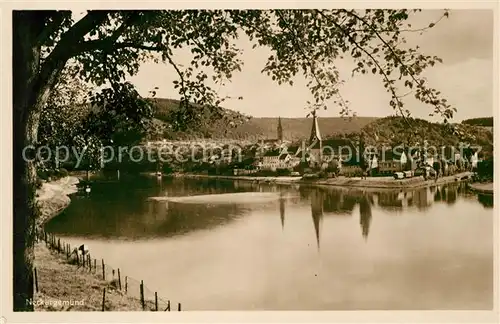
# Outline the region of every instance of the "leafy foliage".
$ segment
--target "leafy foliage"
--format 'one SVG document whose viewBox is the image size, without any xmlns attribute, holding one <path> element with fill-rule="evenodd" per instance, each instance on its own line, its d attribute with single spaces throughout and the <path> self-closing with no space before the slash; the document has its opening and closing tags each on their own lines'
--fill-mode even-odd
<svg viewBox="0 0 500 324">
<path fill-rule="evenodd" d="M 40 144 L 45 145 L 53 150 L 57 147 L 67 146 L 71 155 L 74 151 L 83 152 L 84 164 L 90 169 L 99 169 L 103 146 L 133 145 L 142 139 L 150 127 L 152 115 L 152 107 L 148 101 L 142 98 L 130 83 L 114 84 L 109 88 L 105 88 L 99 92 L 86 92 L 89 88 L 77 79 L 72 79 L 69 73 L 64 73 L 56 91 L 52 92 L 47 104 L 42 113 L 39 132 Z M 45 167 L 57 167 L 57 165 L 45 165 Z"/>
<path fill-rule="evenodd" d="M 478 163 L 477 167 L 477 171 L 478 175 L 481 180 L 488 180 L 492 181 L 494 176 L 494 162 L 493 157 L 491 157 Z"/>
<path fill-rule="evenodd" d="M 403 109 L 402 95 L 398 91 L 399 85 L 413 92 L 416 98 L 434 107 L 432 114 L 441 114 L 446 120 L 452 117 L 454 109 L 440 96 L 440 92 L 428 86 L 421 74 L 425 69 L 441 61 L 439 57 L 425 55 L 419 52 L 419 48 L 408 48 L 403 33 L 412 29 L 406 22 L 410 15 L 416 14 L 421 10 L 387 10 L 377 9 L 355 10 L 340 9 L 332 10 L 280 10 L 197 10 L 143 11 L 89 11 L 86 16 L 74 24 L 69 12 L 55 12 L 47 14 L 45 29 L 46 35 L 42 43 L 46 50 L 45 60 L 58 53 L 58 47 L 73 40 L 69 56 L 79 62 L 79 69 L 75 73 L 98 85 L 125 79 L 126 75 L 136 73 L 142 61 L 148 60 L 161 61 L 172 66 L 178 77 L 172 86 L 180 92 L 180 107 L 172 113 L 172 126 L 177 130 L 185 130 L 197 126 L 198 120 L 207 114 L 200 107 L 210 109 L 214 119 L 220 118 L 222 111 L 220 105 L 223 101 L 208 84 L 212 82 L 220 85 L 230 80 L 233 74 L 241 70 L 243 63 L 240 58 L 242 52 L 234 42 L 242 33 L 246 34 L 254 46 L 269 47 L 273 53 L 262 70 L 280 84 L 293 84 L 293 78 L 300 73 L 308 80 L 307 85 L 314 99 L 314 103 L 309 103 L 311 109 L 326 109 L 329 99 L 339 106 L 343 116 L 350 113 L 349 103 L 343 100 L 339 92 L 339 85 L 343 84 L 334 61 L 349 56 L 355 60 L 356 66 L 352 74 L 372 73 L 380 76 L 385 87 L 392 97 L 389 104 L 402 115 L 409 115 L 409 111 Z M 178 65 L 175 58 L 183 48 L 191 52 L 190 66 L 185 67 Z M 431 22 L 427 27 L 417 30 L 421 32 L 435 26 L 437 22 Z M 447 17 L 450 13 L 445 10 L 442 17 Z"/>
<path fill-rule="evenodd" d="M 83 121 L 87 118 L 90 112 L 90 107 L 86 102 L 87 93 L 91 90 L 90 86 L 81 81 L 79 78 L 72 78 L 68 68 L 61 76 L 58 83 L 51 93 L 41 113 L 38 138 L 40 145 L 46 145 L 53 148 L 59 145 L 67 145 L 80 132 L 83 125 Z"/>
</svg>

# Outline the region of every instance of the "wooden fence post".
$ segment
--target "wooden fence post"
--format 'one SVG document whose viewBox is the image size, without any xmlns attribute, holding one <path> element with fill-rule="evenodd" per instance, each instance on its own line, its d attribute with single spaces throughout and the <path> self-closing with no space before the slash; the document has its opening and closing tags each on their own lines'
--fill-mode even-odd
<svg viewBox="0 0 500 324">
<path fill-rule="evenodd" d="M 123 289 L 122 288 L 121 283 L 121 279 L 120 270 L 118 267 L 118 278 L 119 290 Z"/>
<path fill-rule="evenodd" d="M 143 284 L 143 280 L 141 280 L 140 287 L 140 298 L 142 306 L 143 311 L 145 308 L 144 291 Z"/>
<path fill-rule="evenodd" d="M 61 247 L 60 238 L 58 238 L 58 245 L 57 243 L 58 247 L 58 253 L 61 253 L 62 249 L 61 251 Z"/>
<path fill-rule="evenodd" d="M 157 292 L 155 292 L 155 311 L 158 311 L 158 299 Z"/>
<path fill-rule="evenodd" d="M 178 303 L 178 311 L 181 311 L 181 303 Z"/>
<path fill-rule="evenodd" d="M 105 280 L 105 264 L 103 258 L 102 260 L 102 266 L 103 280 Z"/>
<path fill-rule="evenodd" d="M 127 293 L 128 289 L 128 278 L 129 277 L 125 276 L 125 293 Z"/>
<path fill-rule="evenodd" d="M 96 259 L 94 259 L 94 273 L 98 272 L 97 271 L 96 263 Z"/>
<path fill-rule="evenodd" d="M 35 282 L 36 291 L 38 294 L 39 290 L 38 283 L 37 270 L 35 266 L 34 270 Z"/>
<path fill-rule="evenodd" d="M 105 310 L 105 298 L 106 288 L 103 288 L 103 293 L 102 308 L 103 313 Z"/>
</svg>

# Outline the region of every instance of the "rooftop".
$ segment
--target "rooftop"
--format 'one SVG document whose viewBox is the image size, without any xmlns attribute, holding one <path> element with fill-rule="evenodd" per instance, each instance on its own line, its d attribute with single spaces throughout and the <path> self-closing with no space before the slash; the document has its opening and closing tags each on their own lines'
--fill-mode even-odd
<svg viewBox="0 0 500 324">
<path fill-rule="evenodd" d="M 281 154 L 282 153 L 278 150 L 269 150 L 271 151 L 267 151 L 264 155 L 264 157 L 271 157 L 280 156 Z"/>
</svg>

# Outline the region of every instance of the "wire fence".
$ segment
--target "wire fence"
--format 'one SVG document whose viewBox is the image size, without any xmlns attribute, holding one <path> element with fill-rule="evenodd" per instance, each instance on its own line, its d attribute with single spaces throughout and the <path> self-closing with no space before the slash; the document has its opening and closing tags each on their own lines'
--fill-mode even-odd
<svg viewBox="0 0 500 324">
<path fill-rule="evenodd" d="M 107 264 L 104 259 L 100 259 L 94 258 L 91 254 L 84 251 L 78 251 L 78 247 L 74 247 L 58 238 L 54 234 L 48 233 L 42 230 L 37 230 L 35 236 L 38 242 L 44 242 L 49 249 L 58 253 L 66 257 L 68 263 L 74 265 L 77 270 L 87 272 L 106 282 L 112 287 L 130 297 L 138 300 L 144 311 L 181 311 L 181 303 L 173 303 L 169 300 L 158 296 L 158 293 L 147 288 L 144 284 L 143 280 L 137 280 L 120 272 L 120 268 L 114 268 Z M 103 296 L 103 311 L 105 310 L 106 292 L 104 287 Z M 35 267 L 35 284 L 38 285 L 37 273 Z"/>
</svg>

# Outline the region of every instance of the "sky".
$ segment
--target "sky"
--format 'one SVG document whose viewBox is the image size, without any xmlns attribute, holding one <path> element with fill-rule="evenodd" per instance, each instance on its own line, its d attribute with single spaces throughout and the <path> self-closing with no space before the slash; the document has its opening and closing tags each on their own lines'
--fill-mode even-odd
<svg viewBox="0 0 500 324">
<path fill-rule="evenodd" d="M 405 34 L 410 46 L 419 45 L 423 54 L 440 56 L 444 62 L 429 68 L 425 73 L 429 85 L 437 89 L 458 110 L 452 121 L 458 122 L 464 119 L 477 117 L 492 116 L 493 112 L 493 10 L 451 10 L 449 18 L 441 20 L 434 28 L 428 30 L 421 35 L 414 32 Z M 311 97 L 303 79 L 296 79 L 294 86 L 285 85 L 279 86 L 268 76 L 260 72 L 264 66 L 270 51 L 261 48 L 253 49 L 247 39 L 241 39 L 238 44 L 243 51 L 242 59 L 244 63 L 242 71 L 235 74 L 230 84 L 218 89 L 220 95 L 235 97 L 243 96 L 243 100 L 227 100 L 223 106 L 256 117 L 306 117 L 306 103 Z M 390 95 L 385 91 L 380 76 L 362 75 L 351 77 L 352 61 L 345 59 L 337 62 L 341 77 L 347 82 L 340 88 L 343 98 L 350 101 L 350 108 L 359 116 L 383 117 L 395 113 L 389 105 Z M 146 62 L 142 64 L 138 74 L 129 78 L 143 96 L 147 96 L 149 91 L 157 87 L 157 97 L 178 98 L 177 91 L 173 89 L 172 82 L 176 76 L 172 67 L 163 63 Z M 411 96 L 404 97 L 406 106 L 411 112 L 412 116 L 436 121 L 438 119 L 429 117 L 433 107 L 421 103 Z M 443 13 L 439 10 L 424 10 L 409 18 L 412 28 L 426 27 Z M 319 112 L 319 117 L 332 117 L 339 116 L 340 109 L 331 103 L 326 111 Z M 187 65 L 189 61 L 186 55 L 178 55 L 174 58 L 178 63 Z"/>
</svg>

